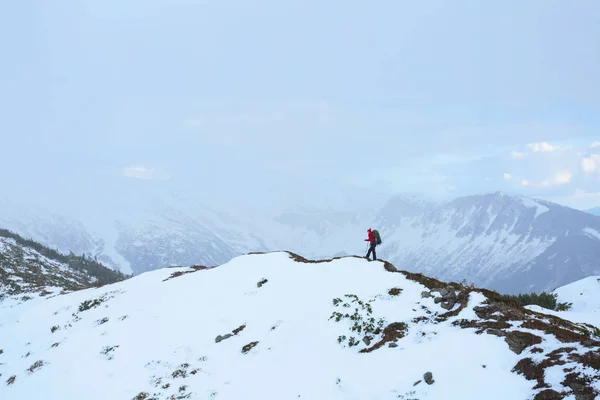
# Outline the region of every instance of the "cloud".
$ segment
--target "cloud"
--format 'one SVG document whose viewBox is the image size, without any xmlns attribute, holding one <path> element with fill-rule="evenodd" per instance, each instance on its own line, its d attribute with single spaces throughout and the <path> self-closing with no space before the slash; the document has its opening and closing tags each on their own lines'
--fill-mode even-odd
<svg viewBox="0 0 600 400">
<path fill-rule="evenodd" d="M 522 159 L 526 157 L 527 155 L 527 153 L 514 151 L 512 152 L 511 153 L 511 158 L 516 159 Z"/>
<path fill-rule="evenodd" d="M 573 175 L 568 171 L 561 171 L 554 176 L 552 180 L 548 179 L 545 180 L 540 183 L 532 182 L 530 180 L 524 179 L 520 182 L 522 186 L 537 187 L 537 188 L 542 187 L 548 187 L 558 185 L 563 185 L 571 182 Z"/>
<path fill-rule="evenodd" d="M 506 173 L 505 172 L 503 176 L 505 180 L 509 180 L 513 177 L 510 174 Z"/>
<path fill-rule="evenodd" d="M 170 177 L 166 172 L 143 166 L 129 166 L 122 169 L 122 174 L 127 177 L 131 178 L 149 180 L 168 180 Z"/>
<path fill-rule="evenodd" d="M 600 147 L 600 141 L 594 141 L 596 142 L 591 143 L 589 147 L 591 148 L 595 148 Z"/>
<path fill-rule="evenodd" d="M 554 183 L 558 185 L 560 185 L 565 184 L 570 182 L 572 178 L 572 174 L 570 172 L 566 171 L 562 171 L 557 174 L 554 178 Z"/>
<path fill-rule="evenodd" d="M 548 196 L 540 196 L 539 198 L 554 202 L 578 209 L 583 210 L 592 208 L 597 207 L 600 201 L 600 192 L 591 192 L 584 189 L 579 188 L 573 192 L 566 194 L 562 195 Z"/>
<path fill-rule="evenodd" d="M 561 149 L 561 147 L 559 146 L 555 146 L 551 145 L 547 142 L 541 142 L 537 143 L 532 143 L 528 144 L 528 146 L 532 152 L 552 152 Z"/>
<path fill-rule="evenodd" d="M 581 166 L 585 173 L 588 174 L 594 173 L 596 172 L 600 172 L 600 155 L 598 154 L 593 154 L 588 157 L 584 157 L 581 162 Z"/>
</svg>

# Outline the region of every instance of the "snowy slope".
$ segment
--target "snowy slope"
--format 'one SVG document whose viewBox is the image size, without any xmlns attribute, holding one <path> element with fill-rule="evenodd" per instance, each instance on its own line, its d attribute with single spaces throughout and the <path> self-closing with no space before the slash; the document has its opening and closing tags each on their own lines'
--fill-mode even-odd
<svg viewBox="0 0 600 400">
<path fill-rule="evenodd" d="M 568 319 L 580 322 L 587 322 L 600 328 L 600 276 L 591 276 L 556 289 L 553 293 L 557 294 L 557 302 L 561 302 L 572 303 L 571 310 L 559 313 L 559 315 L 566 315 Z"/>
<path fill-rule="evenodd" d="M 600 207 L 596 207 L 585 211 L 591 214 L 596 216 L 600 216 Z"/>
<path fill-rule="evenodd" d="M 408 273 L 398 273 L 392 265 L 353 257 L 314 263 L 289 253 L 244 255 L 216 268 L 171 268 L 152 271 L 112 285 L 29 302 L 9 308 L 0 305 L 0 371 L 4 382 L 0 386 L 0 398 L 21 399 L 223 399 L 529 399 L 542 392 L 563 398 L 574 392 L 594 396 L 600 389 L 597 352 L 600 348 L 600 337 L 593 336 L 586 327 L 537 314 L 487 298 L 494 293 L 455 286 L 456 292 L 441 282 Z M 345 317 L 336 322 L 336 315 L 353 314 L 361 332 L 352 331 L 353 322 Z M 358 341 L 356 346 L 349 346 L 351 336 Z M 371 339 L 363 342 L 366 329 Z M 444 301 L 439 302 L 440 291 L 444 291 Z M 456 295 L 456 304 L 447 303 Z"/>
<path fill-rule="evenodd" d="M 50 210 L 42 205 L 22 201 L 12 202 L 6 199 L 0 199 L 0 227 L 15 232 L 24 237 L 35 241 L 63 253 L 85 254 L 94 257 L 109 267 L 130 275 L 133 271 L 130 264 L 115 248 L 117 234 L 109 216 L 103 214 L 92 223 L 86 224 L 75 216 Z M 98 211 L 92 208 L 88 211 L 90 216 L 98 215 Z"/>
<path fill-rule="evenodd" d="M 30 300 L 34 296 L 45 296 L 66 291 L 77 290 L 114 282 L 123 279 L 123 276 L 91 259 L 84 259 L 75 255 L 63 255 L 32 241 L 26 240 L 12 232 L 0 229 L 0 300 L 13 299 L 18 302 Z"/>
</svg>

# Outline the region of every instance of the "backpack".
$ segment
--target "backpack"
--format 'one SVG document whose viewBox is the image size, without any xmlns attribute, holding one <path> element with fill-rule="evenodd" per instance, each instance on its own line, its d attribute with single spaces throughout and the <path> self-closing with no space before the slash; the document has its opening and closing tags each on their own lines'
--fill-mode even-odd
<svg viewBox="0 0 600 400">
<path fill-rule="evenodd" d="M 375 240 L 375 244 L 378 245 L 382 244 L 382 241 L 379 233 L 376 229 L 372 231 L 372 235 L 373 234 Z"/>
</svg>

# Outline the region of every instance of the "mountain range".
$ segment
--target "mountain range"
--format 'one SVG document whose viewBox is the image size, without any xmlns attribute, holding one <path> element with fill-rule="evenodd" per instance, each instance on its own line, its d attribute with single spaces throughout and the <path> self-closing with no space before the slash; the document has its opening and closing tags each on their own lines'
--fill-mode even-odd
<svg viewBox="0 0 600 400">
<path fill-rule="evenodd" d="M 409 271 L 425 273 L 438 279 L 471 282 L 479 286 L 507 293 L 551 291 L 555 288 L 600 272 L 600 219 L 587 213 L 542 200 L 496 192 L 481 195 L 461 197 L 449 201 L 433 202 L 414 197 L 398 196 L 387 200 L 380 205 L 362 209 L 309 207 L 296 207 L 280 211 L 209 208 L 190 198 L 174 196 L 129 205 L 116 214 L 112 209 L 90 210 L 73 217 L 41 208 L 6 205 L 0 209 L 0 225 L 58 250 L 89 254 L 105 264 L 126 273 L 137 274 L 166 266 L 189 265 L 220 265 L 241 254 L 257 251 L 291 250 L 317 259 L 349 254 L 364 255 L 366 251 L 366 228 L 373 227 L 381 232 L 383 244 L 376 249 L 379 256 Z"/>
<path fill-rule="evenodd" d="M 113 399 L 156 400 L 191 399 L 221 400 L 238 399 L 503 399 L 593 399 L 600 395 L 600 329 L 591 322 L 599 303 L 598 276 L 557 289 L 559 300 L 570 304 L 572 310 L 556 311 L 532 305 L 522 306 L 510 298 L 487 290 L 438 280 L 399 269 L 387 262 L 354 257 L 314 261 L 289 252 L 243 255 L 215 268 L 191 267 L 160 268 L 114 284 L 48 297 L 36 297 L 20 305 L 0 300 L 0 399 L 94 400 Z"/>
</svg>

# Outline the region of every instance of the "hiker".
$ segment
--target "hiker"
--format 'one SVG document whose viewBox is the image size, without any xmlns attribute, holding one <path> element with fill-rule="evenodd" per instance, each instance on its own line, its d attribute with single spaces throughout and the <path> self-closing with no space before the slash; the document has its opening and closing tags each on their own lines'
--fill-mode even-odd
<svg viewBox="0 0 600 400">
<path fill-rule="evenodd" d="M 372 252 L 373 256 L 373 260 L 377 260 L 376 255 L 376 251 L 375 249 L 377 245 L 381 243 L 381 241 L 379 233 L 377 230 L 373 231 L 370 227 L 367 231 L 368 233 L 368 238 L 364 240 L 369 242 L 369 249 L 366 255 L 366 258 L 370 260 L 369 256 Z"/>
</svg>

